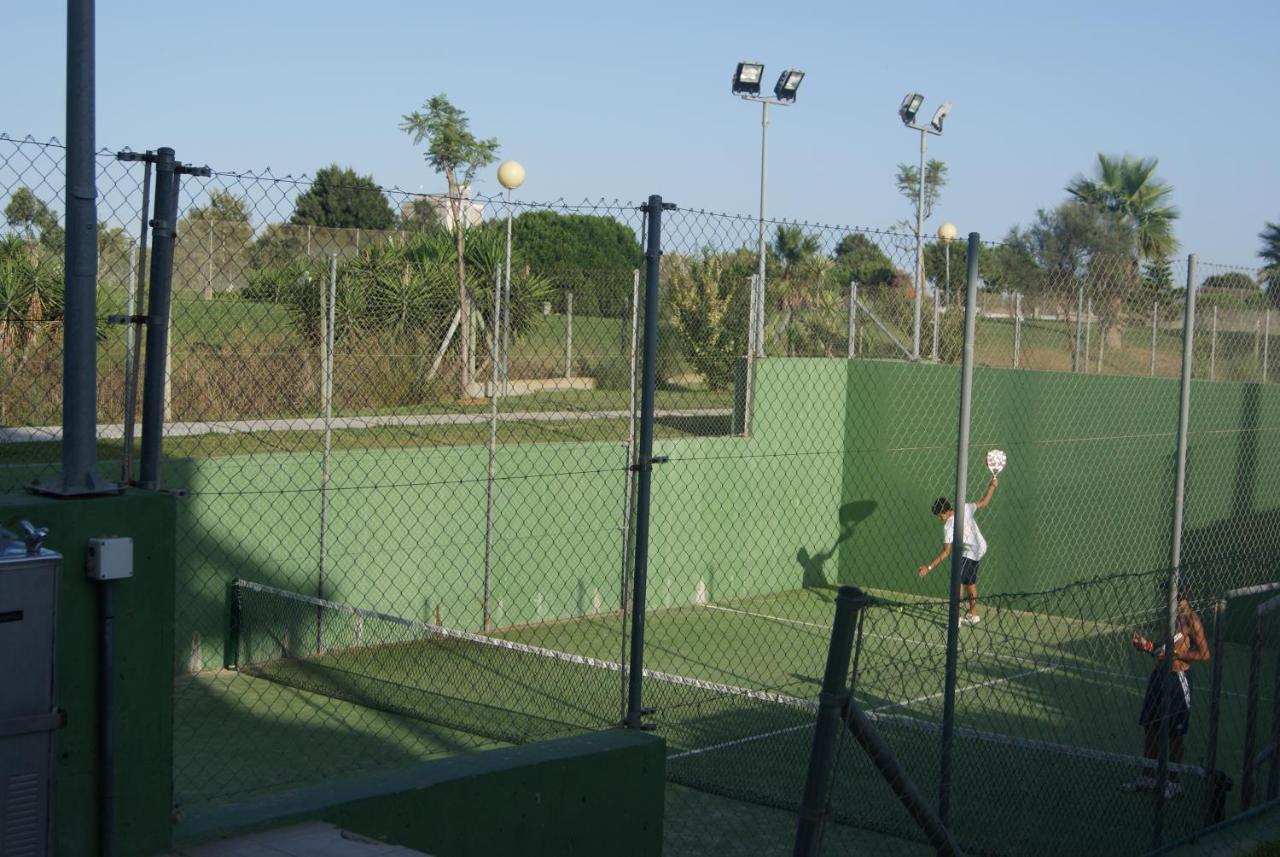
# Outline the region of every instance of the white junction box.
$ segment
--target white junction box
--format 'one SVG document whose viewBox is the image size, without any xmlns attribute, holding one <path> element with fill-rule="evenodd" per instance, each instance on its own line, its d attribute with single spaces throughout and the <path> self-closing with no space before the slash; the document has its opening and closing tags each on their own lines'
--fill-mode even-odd
<svg viewBox="0 0 1280 857">
<path fill-rule="evenodd" d="M 88 543 L 88 576 L 94 580 L 103 581 L 129 578 L 133 576 L 133 539 L 126 537 L 91 538 Z"/>
</svg>

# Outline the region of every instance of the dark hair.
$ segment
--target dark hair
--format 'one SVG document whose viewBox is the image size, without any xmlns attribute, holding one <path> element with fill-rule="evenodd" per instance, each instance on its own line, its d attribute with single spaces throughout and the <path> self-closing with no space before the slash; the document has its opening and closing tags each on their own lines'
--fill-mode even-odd
<svg viewBox="0 0 1280 857">
<path fill-rule="evenodd" d="M 939 497 L 932 503 L 932 513 L 936 516 L 952 511 L 952 506 L 946 497 Z"/>
</svg>

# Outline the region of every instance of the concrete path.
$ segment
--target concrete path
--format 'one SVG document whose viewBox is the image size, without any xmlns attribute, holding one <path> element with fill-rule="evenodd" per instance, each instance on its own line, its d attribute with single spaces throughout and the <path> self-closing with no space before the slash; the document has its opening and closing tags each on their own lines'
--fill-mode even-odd
<svg viewBox="0 0 1280 857">
<path fill-rule="evenodd" d="M 318 432 L 324 430 L 324 420 L 320 417 L 301 417 L 297 418 L 228 421 L 177 422 L 167 423 L 164 433 L 166 438 L 207 435 L 284 432 Z M 355 430 L 388 426 L 419 426 L 488 424 L 490 417 L 487 412 L 407 415 L 376 415 L 332 418 L 331 425 L 332 430 Z M 628 419 L 628 411 L 591 410 L 587 411 L 527 411 L 499 412 L 499 422 L 568 422 L 603 419 Z M 60 426 L 0 427 L 0 444 L 10 444 L 60 441 L 62 433 Z M 731 414 L 730 409 L 665 409 L 654 413 L 656 418 L 726 417 Z M 97 435 L 99 439 L 121 439 L 124 433 L 122 424 L 98 425 Z"/>
</svg>

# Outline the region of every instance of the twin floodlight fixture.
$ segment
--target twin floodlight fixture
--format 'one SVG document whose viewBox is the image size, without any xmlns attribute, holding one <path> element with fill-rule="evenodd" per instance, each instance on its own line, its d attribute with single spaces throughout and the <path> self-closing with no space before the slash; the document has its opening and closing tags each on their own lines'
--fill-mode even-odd
<svg viewBox="0 0 1280 857">
<path fill-rule="evenodd" d="M 732 94 L 750 98 L 759 98 L 764 70 L 764 64 L 740 61 L 737 65 L 732 82 Z M 786 69 L 779 77 L 774 87 L 774 95 L 778 102 L 790 103 L 795 101 L 797 91 L 804 77 L 804 72 L 796 69 Z"/>
<path fill-rule="evenodd" d="M 926 130 L 915 124 L 917 117 L 924 100 L 924 95 L 917 93 L 909 93 L 904 98 L 898 112 L 904 126 L 918 130 Z M 929 126 L 933 133 L 941 135 L 943 129 L 943 121 L 950 111 L 952 106 L 950 101 L 941 105 L 936 111 Z"/>
</svg>

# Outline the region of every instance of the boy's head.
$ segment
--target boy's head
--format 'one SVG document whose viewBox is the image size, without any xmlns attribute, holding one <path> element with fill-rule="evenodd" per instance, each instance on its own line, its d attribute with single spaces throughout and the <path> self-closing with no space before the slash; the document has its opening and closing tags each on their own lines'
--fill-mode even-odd
<svg viewBox="0 0 1280 857">
<path fill-rule="evenodd" d="M 948 515 L 952 512 L 953 508 L 948 499 L 944 497 L 939 497 L 932 503 L 932 511 L 933 515 L 941 519 L 945 520 Z"/>
<path fill-rule="evenodd" d="M 1186 612 L 1190 611 L 1191 607 L 1190 603 L 1192 598 L 1192 593 L 1190 587 L 1183 583 L 1179 588 L 1177 594 L 1177 604 L 1180 612 Z"/>
</svg>

